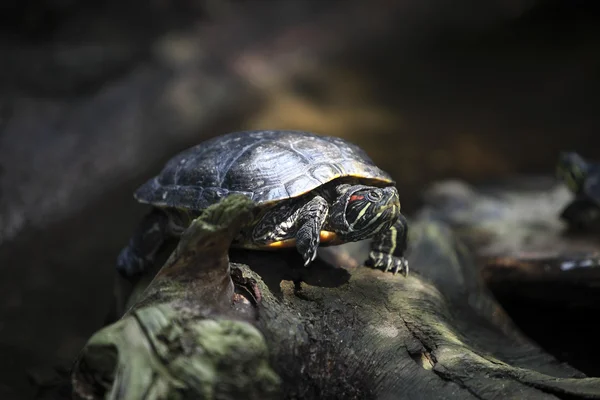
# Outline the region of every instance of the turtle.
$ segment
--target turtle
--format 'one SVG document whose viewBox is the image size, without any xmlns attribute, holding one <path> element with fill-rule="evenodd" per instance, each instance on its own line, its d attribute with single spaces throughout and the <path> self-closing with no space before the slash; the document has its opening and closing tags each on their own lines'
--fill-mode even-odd
<svg viewBox="0 0 600 400">
<path fill-rule="evenodd" d="M 253 130 L 233 132 L 207 140 L 176 155 L 168 161 L 160 173 L 143 184 L 135 191 L 134 198 L 139 202 L 152 206 L 118 256 L 117 268 L 121 275 L 131 279 L 147 270 L 153 263 L 156 255 L 167 239 L 180 236 L 194 219 L 201 215 L 203 210 L 227 196 L 234 194 L 241 194 L 251 199 L 255 205 L 252 222 L 242 229 L 231 246 L 259 250 L 272 250 L 295 247 L 307 266 L 316 259 L 318 245 L 329 246 L 372 238 L 370 253 L 365 265 L 394 273 L 408 274 L 408 263 L 404 256 L 407 246 L 408 222 L 401 213 L 398 191 L 391 176 L 376 166 L 360 147 L 341 138 L 301 131 L 285 130 Z"/>
<path fill-rule="evenodd" d="M 557 178 L 566 184 L 575 197 L 561 212 L 560 218 L 567 222 L 570 227 L 579 230 L 585 230 L 599 227 L 600 219 L 600 165 L 587 161 L 580 154 L 573 152 L 561 152 L 556 168 Z"/>
</svg>

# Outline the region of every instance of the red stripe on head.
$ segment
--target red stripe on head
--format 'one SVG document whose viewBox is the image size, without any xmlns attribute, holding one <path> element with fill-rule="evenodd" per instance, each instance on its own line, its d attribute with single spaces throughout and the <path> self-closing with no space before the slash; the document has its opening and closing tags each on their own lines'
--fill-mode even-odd
<svg viewBox="0 0 600 400">
<path fill-rule="evenodd" d="M 364 196 L 362 195 L 352 195 L 349 200 L 349 201 L 362 200 L 364 199 Z"/>
</svg>

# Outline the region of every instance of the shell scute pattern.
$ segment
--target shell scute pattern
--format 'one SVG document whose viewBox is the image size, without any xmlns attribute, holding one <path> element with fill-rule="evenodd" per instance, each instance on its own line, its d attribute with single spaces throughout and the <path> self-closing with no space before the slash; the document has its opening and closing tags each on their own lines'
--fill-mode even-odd
<svg viewBox="0 0 600 400">
<path fill-rule="evenodd" d="M 259 191 L 266 186 L 284 186 L 291 179 L 300 174 L 306 174 L 308 166 L 307 163 L 293 152 L 286 151 L 276 145 L 270 143 L 267 145 L 260 145 L 247 149 L 230 168 L 227 172 L 222 186 L 234 190 L 245 190 L 253 192 Z"/>
<path fill-rule="evenodd" d="M 278 199 L 283 199 L 288 197 L 288 193 L 285 187 L 280 185 L 281 186 L 269 187 L 265 187 L 253 193 L 255 198 L 260 199 L 267 199 L 271 198 Z"/>
<path fill-rule="evenodd" d="M 260 204 L 299 196 L 339 177 L 350 176 L 384 184 L 394 183 L 388 174 L 379 169 L 359 147 L 342 139 L 295 131 L 249 131 L 232 133 L 211 139 L 180 153 L 170 160 L 160 174 L 140 187 L 136 193 L 136 198 L 141 202 L 162 206 L 201 209 L 230 193 L 242 193 Z"/>
<path fill-rule="evenodd" d="M 321 186 L 324 182 L 314 178 L 313 176 L 306 174 L 308 175 L 301 175 L 286 183 L 285 185 L 285 189 L 289 196 L 290 197 L 294 197 L 306 192 L 308 188 L 308 190 Z"/>
<path fill-rule="evenodd" d="M 345 175 L 345 171 L 341 167 L 340 165 L 334 164 L 319 164 L 310 169 L 310 175 L 316 180 L 322 184 L 325 183 L 331 179 L 331 177 L 339 177 Z"/>
</svg>

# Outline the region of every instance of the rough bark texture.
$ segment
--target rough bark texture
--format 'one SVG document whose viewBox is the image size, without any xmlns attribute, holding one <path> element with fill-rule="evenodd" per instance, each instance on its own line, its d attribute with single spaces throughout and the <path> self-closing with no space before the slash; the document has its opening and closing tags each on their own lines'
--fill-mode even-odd
<svg viewBox="0 0 600 400">
<path fill-rule="evenodd" d="M 73 374 L 74 387 L 81 397 L 91 398 L 104 389 L 118 395 L 124 378 L 134 372 L 139 386 L 129 385 L 139 392 L 150 386 L 158 398 L 192 393 L 198 398 L 233 398 L 242 390 L 247 398 L 255 395 L 310 399 L 345 398 L 368 399 L 423 398 L 427 399 L 558 398 L 600 398 L 600 379 L 591 378 L 547 354 L 519 331 L 484 287 L 472 253 L 437 212 L 424 212 L 412 223 L 409 259 L 413 273 L 407 278 L 362 267 L 366 246 L 362 243 L 323 249 L 320 260 L 304 269 L 295 251 L 270 253 L 243 251 L 231 251 L 231 275 L 237 289 L 233 297 L 229 278 L 226 244 L 241 223 L 239 219 L 221 216 L 237 214 L 231 202 L 224 202 L 212 212 L 213 216 L 193 225 L 176 251 L 147 289 L 132 301 L 136 303 L 121 320 L 96 334 L 86 346 Z M 223 365 L 209 378 L 199 383 L 197 369 L 204 365 Z M 222 381 L 231 389 L 224 392 L 210 391 L 206 387 L 219 388 Z M 134 360 L 155 360 L 135 369 Z M 169 320 L 175 321 L 167 336 L 164 328 Z M 204 344 L 216 334 L 220 338 L 211 345 Z M 246 346 L 228 345 L 246 338 Z M 205 224 L 214 217 L 217 230 Z M 165 346 L 165 337 L 171 339 L 177 346 Z M 182 348 L 207 350 L 182 353 Z M 153 346 L 132 343 L 160 343 Z M 228 228 L 223 225 L 226 220 L 232 221 Z M 187 337 L 180 332 L 196 332 Z M 223 329 L 224 324 L 238 329 Z M 119 367 L 112 373 L 117 358 Z M 281 393 L 275 390 L 279 381 Z"/>
<path fill-rule="evenodd" d="M 472 187 L 460 182 L 443 182 L 432 186 L 425 196 L 428 205 L 422 213 L 445 220 L 479 259 L 478 270 L 488 286 L 521 328 L 547 350 L 561 359 L 593 376 L 600 376 L 600 368 L 596 361 L 600 356 L 600 350 L 593 344 L 600 333 L 596 318 L 589 318 L 600 311 L 599 292 L 600 279 L 599 256 L 600 250 L 598 233 L 571 231 L 557 216 L 574 197 L 564 185 L 548 177 L 524 177 L 484 187 Z"/>
<path fill-rule="evenodd" d="M 250 217 L 252 202 L 242 197 L 230 197 L 216 207 L 211 208 L 188 229 L 175 251 L 135 305 L 126 312 L 122 319 L 95 334 L 87 344 L 76 364 L 73 376 L 73 389 L 77 398 L 90 399 L 96 398 L 129 399 L 152 398 L 243 398 L 254 399 L 271 398 L 277 392 L 279 380 L 268 364 L 268 350 L 263 337 L 257 329 L 244 318 L 245 314 L 232 312 L 243 307 L 232 308 L 234 288 L 230 275 L 227 251 L 233 237 Z"/>
</svg>

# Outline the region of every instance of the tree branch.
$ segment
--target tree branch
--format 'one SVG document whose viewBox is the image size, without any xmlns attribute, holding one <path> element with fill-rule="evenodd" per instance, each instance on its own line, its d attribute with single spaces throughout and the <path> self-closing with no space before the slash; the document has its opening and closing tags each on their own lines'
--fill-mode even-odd
<svg viewBox="0 0 600 400">
<path fill-rule="evenodd" d="M 411 224 L 409 261 L 414 272 L 407 278 L 360 266 L 366 256 L 367 242 L 322 249 L 319 260 L 306 269 L 294 250 L 277 252 L 231 251 L 231 275 L 227 266 L 227 247 L 249 212 L 244 205 L 228 198 L 192 225 L 165 266 L 121 320 L 96 334 L 85 348 L 73 372 L 74 389 L 81 398 L 94 398 L 105 392 L 116 398 L 133 398 L 127 391 L 135 388 L 137 394 L 150 390 L 159 399 L 185 391 L 199 398 L 234 398 L 241 392 L 244 397 L 381 399 L 404 398 L 446 399 L 539 398 L 600 398 L 600 378 L 591 378 L 552 357 L 522 335 L 484 286 L 471 251 L 459 240 L 453 230 L 433 213 L 424 213 Z M 211 374 L 200 373 L 211 365 Z M 230 274 L 237 290 L 233 294 Z M 223 381 L 228 389 L 219 393 Z"/>
</svg>

